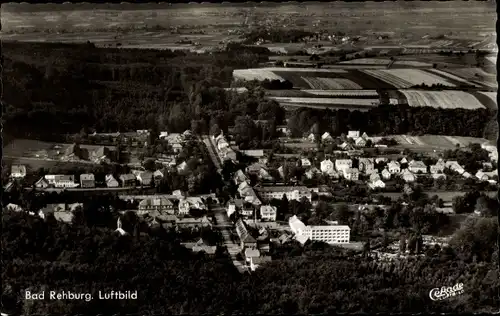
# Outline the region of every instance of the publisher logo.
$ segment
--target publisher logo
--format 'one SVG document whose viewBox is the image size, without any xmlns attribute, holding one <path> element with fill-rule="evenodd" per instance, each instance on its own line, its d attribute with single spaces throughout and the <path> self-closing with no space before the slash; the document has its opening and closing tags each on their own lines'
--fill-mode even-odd
<svg viewBox="0 0 500 316">
<path fill-rule="evenodd" d="M 464 293 L 463 287 L 463 283 L 457 283 L 459 284 L 455 284 L 453 287 L 449 287 L 433 288 L 429 293 L 429 297 L 434 301 L 442 300 L 459 295 Z"/>
</svg>

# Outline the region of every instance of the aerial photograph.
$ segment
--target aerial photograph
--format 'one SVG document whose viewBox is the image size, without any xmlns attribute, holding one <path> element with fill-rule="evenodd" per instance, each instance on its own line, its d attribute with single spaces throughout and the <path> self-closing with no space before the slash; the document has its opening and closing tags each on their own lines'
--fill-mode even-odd
<svg viewBox="0 0 500 316">
<path fill-rule="evenodd" d="M 498 162 L 496 1 L 484 1 L 340 2 L 231 3 L 53 4 L 6 3 L 1 6 L 2 75 L 2 152 L 1 315 L 269 315 L 357 313 L 498 313 L 500 309 Z"/>
</svg>

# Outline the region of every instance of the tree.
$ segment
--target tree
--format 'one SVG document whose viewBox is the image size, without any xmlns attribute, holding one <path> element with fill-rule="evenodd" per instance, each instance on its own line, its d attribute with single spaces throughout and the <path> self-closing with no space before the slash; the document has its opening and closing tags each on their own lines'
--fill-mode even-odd
<svg viewBox="0 0 500 316">
<path fill-rule="evenodd" d="M 156 169 L 156 164 L 154 159 L 149 158 L 145 160 L 143 164 L 144 168 L 149 171 L 155 171 Z"/>
<path fill-rule="evenodd" d="M 221 131 L 221 130 L 218 124 L 214 123 L 216 124 L 211 125 L 210 130 L 210 135 L 211 135 L 215 137 L 219 135 L 220 135 Z"/>
</svg>

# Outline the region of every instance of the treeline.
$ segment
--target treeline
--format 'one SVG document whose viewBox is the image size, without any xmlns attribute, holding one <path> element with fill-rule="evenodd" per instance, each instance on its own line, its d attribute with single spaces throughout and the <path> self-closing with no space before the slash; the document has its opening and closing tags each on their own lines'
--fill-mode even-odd
<svg viewBox="0 0 500 316">
<path fill-rule="evenodd" d="M 405 105 L 381 105 L 366 112 L 343 110 L 322 110 L 303 108 L 295 110 L 289 117 L 288 126 L 294 136 L 301 136 L 305 133 L 310 133 L 313 126 L 317 123 L 319 134 L 326 132 L 336 136 L 346 133 L 350 130 L 359 130 L 370 135 L 382 135 L 399 134 L 422 135 L 426 134 L 483 137 L 485 128 L 492 113 L 485 109 L 470 110 L 458 109 L 437 109 L 429 107 L 412 107 Z"/>
<path fill-rule="evenodd" d="M 227 93 L 221 88 L 230 86 L 233 69 L 255 67 L 268 57 L 263 53 L 255 53 L 251 48 L 231 45 L 226 51 L 210 54 L 201 54 L 182 52 L 96 48 L 92 45 L 35 44 L 5 43 L 3 49 L 5 58 L 3 75 L 5 112 L 4 119 L 4 130 L 16 137 L 37 137 L 48 140 L 59 140 L 63 134 L 79 132 L 82 127 L 93 128 L 101 132 L 127 131 L 139 129 L 152 129 L 180 132 L 190 128 L 193 122 L 202 122 L 206 133 L 210 126 L 216 123 L 223 129 L 233 125 L 236 117 L 240 115 L 249 115 L 257 120 L 260 115 L 255 109 L 265 101 L 264 96 L 240 97 Z M 276 113 L 266 114 L 270 119 L 283 110 L 276 104 L 274 109 Z"/>
<path fill-rule="evenodd" d="M 246 34 L 241 37 L 244 38 L 244 43 L 249 44 L 253 44 L 258 41 L 261 40 L 267 41 L 275 43 L 294 43 L 301 42 L 307 37 L 314 36 L 315 33 L 298 29 L 260 29 L 256 30 L 253 30 Z"/>
<path fill-rule="evenodd" d="M 495 221 L 488 219 L 473 219 L 456 234 L 453 248 L 437 248 L 426 257 L 390 262 L 375 261 L 369 258 L 355 257 L 349 252 L 317 243 L 309 244 L 302 248 L 298 247 L 283 259 L 276 259 L 250 275 L 240 275 L 225 257 L 209 258 L 202 254 L 193 254 L 181 246 L 174 232 L 157 227 L 146 233 L 121 236 L 110 229 L 94 225 L 57 223 L 50 217 L 45 221 L 20 213 L 4 212 L 2 239 L 2 301 L 5 312 L 22 314 L 135 313 L 188 314 L 216 313 L 235 314 L 310 314 L 340 312 L 468 312 L 479 311 L 490 312 L 498 308 L 497 291 L 500 281 L 497 261 L 491 261 L 495 254 L 485 260 L 487 252 L 492 253 L 495 248 Z M 34 292 L 45 290 L 68 290 L 74 292 L 91 292 L 95 297 L 93 301 L 74 300 L 60 301 L 54 300 L 32 301 L 23 299 L 25 289 Z M 444 301 L 430 301 L 428 294 L 433 287 L 453 286 L 456 282 L 465 284 L 464 294 Z M 138 290 L 138 300 L 97 300 L 97 291 Z M 484 251 L 484 256 L 474 256 L 477 251 Z"/>
</svg>

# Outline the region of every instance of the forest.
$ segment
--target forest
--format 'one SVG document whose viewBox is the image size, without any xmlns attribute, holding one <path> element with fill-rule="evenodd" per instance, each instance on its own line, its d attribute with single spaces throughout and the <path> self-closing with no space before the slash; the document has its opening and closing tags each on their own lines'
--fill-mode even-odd
<svg viewBox="0 0 500 316">
<path fill-rule="evenodd" d="M 424 257 L 390 262 L 384 262 L 354 255 L 350 252 L 318 243 L 308 244 L 303 248 L 296 245 L 286 258 L 274 260 L 252 274 L 239 274 L 222 253 L 211 259 L 202 253 L 193 254 L 181 246 L 174 233 L 160 228 L 143 233 L 121 236 L 100 222 L 90 221 L 75 221 L 72 225 L 57 222 L 49 216 L 46 221 L 25 214 L 5 211 L 2 226 L 3 266 L 2 273 L 2 312 L 25 314 L 106 314 L 114 313 L 137 314 L 314 314 L 338 312 L 490 312 L 499 309 L 498 290 L 500 283 L 498 264 L 498 252 L 492 253 L 496 248 L 497 224 L 494 218 L 471 218 L 453 237 L 451 247 L 435 248 Z M 65 290 L 91 292 L 97 298 L 97 291 L 126 290 L 138 291 L 138 300 L 84 301 L 28 301 L 23 299 L 24 290 L 38 291 L 47 290 Z M 464 294 L 442 301 L 430 301 L 428 294 L 432 288 L 453 285 L 460 282 L 464 284 Z"/>
<path fill-rule="evenodd" d="M 123 132 L 141 129 L 176 132 L 192 129 L 197 133 L 208 133 L 214 124 L 224 131 L 238 124 L 238 118 L 246 117 L 252 120 L 268 121 L 273 126 L 285 124 L 285 118 L 296 137 L 310 131 L 315 121 L 321 123 L 319 132 L 330 131 L 332 135 L 339 135 L 353 129 L 365 131 L 371 135 L 404 134 L 433 134 L 496 138 L 498 127 L 493 114 L 484 109 L 469 111 L 382 105 L 367 112 L 300 109 L 287 114 L 276 102 L 266 99 L 263 87 L 256 84 L 248 92 L 240 94 L 223 90 L 231 86 L 233 70 L 256 67 L 262 62 L 268 61 L 269 51 L 264 48 L 232 44 L 222 51 L 209 54 L 202 54 L 180 51 L 166 51 L 107 48 L 97 48 L 91 43 L 81 44 L 17 43 L 3 42 L 4 132 L 11 137 L 37 138 L 48 141 L 64 141 L 67 134 L 77 133 L 84 129 L 93 129 L 99 132 Z M 240 129 L 239 142 L 245 147 L 270 146 L 269 142 L 276 136 L 258 130 L 250 123 L 249 129 Z M 263 86 L 273 89 L 280 86 L 272 82 L 265 82 Z"/>
</svg>

